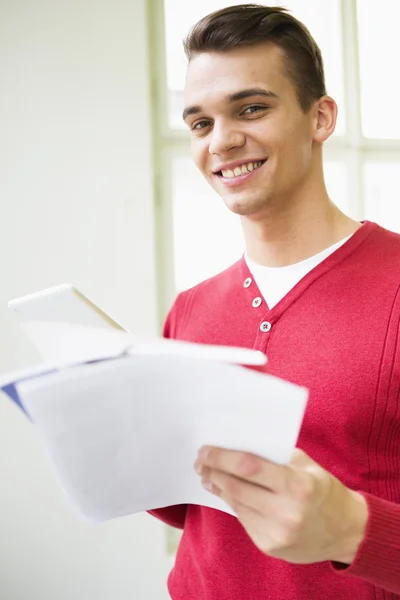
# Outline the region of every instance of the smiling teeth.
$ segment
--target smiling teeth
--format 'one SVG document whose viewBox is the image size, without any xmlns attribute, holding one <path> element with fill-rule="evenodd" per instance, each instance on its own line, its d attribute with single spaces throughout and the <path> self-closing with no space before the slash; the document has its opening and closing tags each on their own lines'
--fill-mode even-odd
<svg viewBox="0 0 400 600">
<path fill-rule="evenodd" d="M 250 172 L 260 167 L 263 163 L 263 160 L 255 163 L 250 162 L 250 163 L 235 167 L 233 170 L 221 170 L 222 176 L 225 178 L 233 178 Z"/>
</svg>

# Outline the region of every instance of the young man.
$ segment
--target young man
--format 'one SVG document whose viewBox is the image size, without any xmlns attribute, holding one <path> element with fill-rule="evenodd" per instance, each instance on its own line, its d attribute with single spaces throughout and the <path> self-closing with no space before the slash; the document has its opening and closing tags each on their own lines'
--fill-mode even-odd
<svg viewBox="0 0 400 600">
<path fill-rule="evenodd" d="M 168 587 L 173 600 L 392 600 L 400 597 L 400 348 L 400 237 L 370 222 L 359 223 L 345 216 L 330 200 L 324 184 L 322 146 L 335 129 L 337 105 L 326 93 L 321 53 L 305 27 L 281 8 L 246 5 L 223 9 L 202 19 L 190 33 L 185 46 L 189 62 L 186 82 L 184 119 L 191 133 L 193 155 L 197 166 L 231 211 L 240 216 L 246 243 L 246 255 L 226 271 L 179 295 L 167 318 L 164 335 L 194 342 L 239 345 L 261 350 L 268 355 L 267 372 L 309 388 L 310 397 L 296 451 L 289 466 L 279 466 L 251 455 L 215 448 L 201 448 L 195 467 L 207 490 L 224 498 L 237 514 L 237 518 L 202 506 L 175 506 L 153 512 L 165 522 L 184 530 Z"/>
</svg>

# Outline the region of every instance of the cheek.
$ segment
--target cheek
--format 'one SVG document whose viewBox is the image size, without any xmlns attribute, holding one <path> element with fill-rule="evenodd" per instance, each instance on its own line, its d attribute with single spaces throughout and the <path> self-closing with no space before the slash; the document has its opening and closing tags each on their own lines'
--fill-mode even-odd
<svg viewBox="0 0 400 600">
<path fill-rule="evenodd" d="M 198 140 L 192 141 L 191 146 L 191 155 L 194 162 L 197 167 L 200 171 L 204 173 L 206 169 L 208 164 L 209 154 L 205 145 Z"/>
<path fill-rule="evenodd" d="M 280 160 L 283 162 L 283 166 L 285 166 L 292 171 L 301 170 L 307 163 L 310 157 L 311 147 L 308 138 L 297 130 L 293 130 L 283 139 L 281 139 L 277 146 Z"/>
</svg>

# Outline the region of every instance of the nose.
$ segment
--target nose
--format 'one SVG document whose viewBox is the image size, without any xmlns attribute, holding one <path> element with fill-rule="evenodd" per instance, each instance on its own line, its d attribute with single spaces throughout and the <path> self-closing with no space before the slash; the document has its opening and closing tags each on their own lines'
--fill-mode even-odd
<svg viewBox="0 0 400 600">
<path fill-rule="evenodd" d="M 242 147 L 245 142 L 245 136 L 235 124 L 229 123 L 215 122 L 213 128 L 211 135 L 211 140 L 209 146 L 209 153 L 221 155 L 226 153 L 233 149 Z"/>
</svg>

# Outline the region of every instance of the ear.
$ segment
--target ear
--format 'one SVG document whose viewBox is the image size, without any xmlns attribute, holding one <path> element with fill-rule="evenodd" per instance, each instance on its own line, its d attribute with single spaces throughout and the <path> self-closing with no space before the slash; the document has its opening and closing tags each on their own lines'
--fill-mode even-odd
<svg viewBox="0 0 400 600">
<path fill-rule="evenodd" d="M 338 108 L 336 103 L 330 96 L 323 96 L 316 102 L 314 107 L 315 113 L 315 124 L 313 138 L 315 142 L 321 143 L 326 141 L 333 133 L 335 129 L 337 118 Z"/>
</svg>

